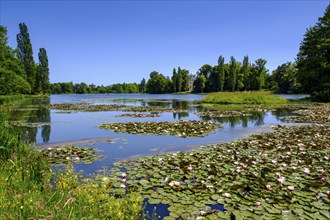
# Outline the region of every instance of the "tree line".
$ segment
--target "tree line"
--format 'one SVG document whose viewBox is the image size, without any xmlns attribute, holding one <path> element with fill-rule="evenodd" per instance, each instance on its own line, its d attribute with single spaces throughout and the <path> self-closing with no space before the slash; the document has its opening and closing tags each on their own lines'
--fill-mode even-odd
<svg viewBox="0 0 330 220">
<path fill-rule="evenodd" d="M 33 51 L 30 37 L 26 23 L 20 23 L 19 28 L 20 32 L 17 35 L 17 49 L 12 49 L 8 44 L 7 29 L 3 26 L 0 25 L 0 95 L 25 94 L 50 94 L 49 72 L 48 59 L 47 53 L 45 48 L 40 48 L 38 54 L 38 63 L 35 63 L 33 55 Z"/>
</svg>

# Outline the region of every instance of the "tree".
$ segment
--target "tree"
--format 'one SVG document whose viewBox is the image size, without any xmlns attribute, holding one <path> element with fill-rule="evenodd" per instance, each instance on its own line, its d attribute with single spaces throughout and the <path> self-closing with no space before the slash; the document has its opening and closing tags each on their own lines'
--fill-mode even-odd
<svg viewBox="0 0 330 220">
<path fill-rule="evenodd" d="M 180 67 L 178 67 L 177 79 L 177 83 L 176 88 L 177 88 L 177 92 L 181 92 L 182 90 L 182 75 Z"/>
<path fill-rule="evenodd" d="M 244 56 L 242 67 L 243 81 L 245 91 L 246 90 L 250 90 L 251 87 L 250 82 L 250 76 L 251 74 L 250 69 L 249 58 L 248 56 Z"/>
<path fill-rule="evenodd" d="M 39 93 L 48 93 L 50 92 L 49 83 L 49 75 L 48 58 L 46 50 L 44 48 L 40 48 L 38 53 L 39 63 L 37 67 L 36 84 L 36 92 Z"/>
<path fill-rule="evenodd" d="M 33 56 L 32 43 L 31 45 L 30 37 L 27 26 L 26 27 L 25 23 L 20 23 L 19 26 L 20 32 L 17 36 L 17 46 L 19 58 L 21 59 L 24 65 L 25 70 L 27 78 L 27 80 L 31 87 L 32 93 L 35 93 L 36 89 L 35 85 L 36 79 L 36 68 Z"/>
<path fill-rule="evenodd" d="M 31 92 L 31 88 L 29 84 L 26 80 L 26 76 L 22 62 L 16 58 L 15 53 L 7 44 L 8 42 L 7 32 L 6 27 L 0 26 L 0 94 L 4 95 L 15 94 L 26 94 Z"/>
<path fill-rule="evenodd" d="M 144 93 L 146 89 L 146 82 L 145 78 L 143 78 L 140 83 L 139 86 L 139 91 L 140 93 Z"/>
<path fill-rule="evenodd" d="M 171 86 L 171 82 L 169 78 L 167 78 L 162 74 L 157 73 L 159 72 L 153 71 L 154 72 L 150 73 L 150 78 L 147 83 L 147 92 L 153 94 L 160 94 L 168 92 Z"/>
<path fill-rule="evenodd" d="M 254 65 L 253 66 L 254 69 L 255 85 L 254 89 L 257 90 L 262 90 L 260 89 L 264 88 L 265 82 L 265 78 L 268 71 L 265 66 L 267 62 L 265 59 L 262 59 L 260 58 L 256 60 Z"/>
<path fill-rule="evenodd" d="M 218 60 L 218 75 L 219 75 L 218 79 L 219 79 L 218 83 L 218 87 L 220 91 L 223 91 L 224 87 L 225 80 L 225 76 L 224 61 L 224 57 L 222 56 L 220 56 Z"/>
<path fill-rule="evenodd" d="M 230 65 L 229 69 L 230 81 L 230 90 L 233 91 L 235 90 L 236 86 L 236 76 L 237 78 L 236 66 L 237 64 L 235 58 L 232 56 L 231 56 L 229 65 Z"/>
<path fill-rule="evenodd" d="M 180 69 L 181 77 L 182 80 L 181 85 L 181 91 L 189 91 L 189 71 L 185 69 Z"/>
<path fill-rule="evenodd" d="M 323 101 L 330 101 L 330 32 L 330 4 L 329 4 L 323 16 L 319 18 L 317 23 L 312 27 L 308 28 L 301 43 L 299 51 L 297 57 L 297 66 L 298 70 L 297 74 L 298 82 L 301 83 L 303 91 L 307 92 L 311 94 L 313 99 Z"/>
<path fill-rule="evenodd" d="M 177 73 L 175 68 L 173 68 L 172 79 L 173 88 L 173 92 L 177 92 L 177 77 L 178 79 Z"/>
<path fill-rule="evenodd" d="M 281 93 L 294 93 L 299 92 L 299 84 L 297 81 L 297 69 L 295 64 L 290 62 L 281 65 L 277 67 L 277 69 L 272 72 L 272 77 L 274 81 L 276 84 L 276 92 Z"/>
<path fill-rule="evenodd" d="M 197 92 L 203 92 L 205 88 L 206 82 L 206 78 L 204 74 L 200 74 L 194 82 L 194 91 Z"/>
</svg>

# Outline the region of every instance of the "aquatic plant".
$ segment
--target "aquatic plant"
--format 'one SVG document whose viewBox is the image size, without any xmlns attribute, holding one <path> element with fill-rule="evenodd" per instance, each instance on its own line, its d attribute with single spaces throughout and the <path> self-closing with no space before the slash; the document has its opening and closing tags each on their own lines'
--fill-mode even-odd
<svg viewBox="0 0 330 220">
<path fill-rule="evenodd" d="M 160 115 L 158 114 L 142 114 L 136 113 L 134 114 L 123 114 L 115 116 L 117 117 L 125 117 L 140 118 L 155 117 L 160 117 Z"/>
<path fill-rule="evenodd" d="M 115 132 L 120 132 L 134 134 L 148 134 L 167 135 L 171 135 L 181 137 L 200 137 L 208 135 L 211 132 L 221 126 L 220 124 L 215 122 L 209 121 L 201 121 L 193 120 L 183 121 L 179 121 L 167 122 L 137 122 L 115 123 L 107 123 L 99 125 L 99 128 L 104 129 L 109 129 Z"/>
<path fill-rule="evenodd" d="M 217 145 L 203 146 L 193 152 L 180 152 L 141 158 L 135 161 L 124 161 L 116 164 L 117 168 L 114 169 L 114 178 L 121 178 L 119 170 L 125 169 L 127 175 L 126 188 L 132 191 L 137 191 L 145 196 L 150 204 L 169 204 L 170 216 L 166 219 L 187 218 L 207 216 L 217 219 L 229 219 L 234 215 L 238 220 L 244 217 L 256 219 L 262 217 L 272 219 L 281 217 L 308 219 L 312 218 L 325 219 L 330 219 L 330 196 L 328 192 L 330 188 L 330 165 L 329 161 L 330 149 L 329 135 L 330 131 L 330 126 L 318 125 L 307 125 L 294 127 L 274 126 L 275 132 L 253 135 L 246 139 Z M 217 204 L 223 204 L 226 212 L 204 212 L 205 208 Z"/>
</svg>

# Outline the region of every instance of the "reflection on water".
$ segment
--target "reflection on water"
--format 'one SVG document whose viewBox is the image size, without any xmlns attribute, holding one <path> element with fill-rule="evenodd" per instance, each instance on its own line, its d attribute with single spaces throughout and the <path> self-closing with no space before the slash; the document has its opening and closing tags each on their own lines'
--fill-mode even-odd
<svg viewBox="0 0 330 220">
<path fill-rule="evenodd" d="M 42 98 L 27 100 L 21 102 L 9 111 L 9 121 L 20 121 L 26 123 L 16 127 L 17 132 L 19 132 L 24 141 L 28 143 L 36 143 L 39 145 L 81 140 L 82 139 L 99 139 L 103 138 L 117 140 L 110 143 L 94 142 L 88 146 L 101 149 L 106 157 L 100 161 L 93 163 L 93 165 L 78 165 L 76 167 L 92 172 L 103 167 L 108 167 L 118 160 L 181 150 L 184 151 L 191 150 L 193 146 L 197 146 L 214 143 L 222 142 L 244 137 L 249 134 L 265 130 L 268 125 L 286 123 L 280 117 L 293 114 L 291 109 L 279 109 L 275 111 L 257 111 L 251 112 L 246 116 L 240 116 L 224 117 L 220 118 L 196 115 L 196 112 L 205 111 L 210 111 L 195 103 L 205 96 L 201 95 L 152 95 L 130 94 L 111 94 L 109 95 L 53 95 L 48 98 Z M 103 123 L 137 121 L 135 122 L 154 121 L 173 121 L 175 120 L 211 120 L 221 122 L 223 126 L 208 136 L 202 137 L 181 138 L 177 137 L 162 135 L 137 135 L 121 133 L 115 133 L 111 131 L 99 129 L 97 126 Z M 50 110 L 44 107 L 40 107 L 41 104 L 70 103 L 80 103 L 82 102 L 93 104 L 122 104 L 130 106 L 148 106 L 181 109 L 188 110 L 184 112 L 175 113 L 171 112 L 160 112 L 161 117 L 155 118 L 134 118 L 116 117 L 124 112 L 119 111 L 99 112 L 79 112 L 68 114 L 60 114 L 58 110 Z"/>
</svg>

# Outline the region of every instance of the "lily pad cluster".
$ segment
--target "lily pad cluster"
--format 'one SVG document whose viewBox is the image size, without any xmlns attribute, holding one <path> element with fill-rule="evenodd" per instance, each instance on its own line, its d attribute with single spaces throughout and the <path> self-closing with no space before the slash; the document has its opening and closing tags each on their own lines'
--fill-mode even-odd
<svg viewBox="0 0 330 220">
<path fill-rule="evenodd" d="M 316 105 L 300 106 L 300 109 L 293 112 L 298 115 L 295 116 L 289 116 L 285 118 L 287 118 L 296 121 L 312 122 L 325 123 L 330 123 L 330 104 L 320 104 Z"/>
<path fill-rule="evenodd" d="M 87 103 L 66 103 L 62 104 L 51 104 L 46 106 L 51 109 L 52 109 L 68 111 L 88 112 L 108 111 L 113 111 L 120 110 L 126 107 L 126 105 L 111 104 L 95 105 L 91 105 Z"/>
<path fill-rule="evenodd" d="M 141 158 L 135 161 L 125 161 L 115 164 L 113 175 L 122 189 L 139 192 L 145 196 L 150 204 L 169 204 L 170 216 L 163 219 L 176 219 L 180 217 L 184 219 L 191 219 L 205 216 L 209 219 L 229 219 L 233 216 L 237 219 L 258 219 L 262 217 L 266 219 L 330 219 L 330 143 L 329 138 L 330 126 L 318 125 L 305 125 L 303 126 L 276 126 L 274 132 L 254 135 L 246 139 L 224 144 L 205 146 L 191 152 L 184 152 Z M 217 204 L 224 205 L 225 212 L 209 211 L 208 207 Z M 118 170 L 125 170 L 125 184 L 120 183 L 122 178 Z"/>
<path fill-rule="evenodd" d="M 122 111 L 129 112 L 169 112 L 178 113 L 183 112 L 187 112 L 189 111 L 185 109 L 171 108 L 166 108 L 154 106 L 130 106 L 126 108 Z"/>
<path fill-rule="evenodd" d="M 92 162 L 102 158 L 102 156 L 100 155 L 96 155 L 96 150 L 93 148 L 83 148 L 72 146 L 68 146 L 70 147 L 51 147 L 40 149 L 40 153 L 46 157 L 48 158 L 49 162 L 53 165 L 65 165 L 74 163 L 77 164 L 83 163 L 86 164 L 91 164 Z"/>
<path fill-rule="evenodd" d="M 205 121 L 191 120 L 185 121 L 179 120 L 181 121 L 165 122 L 138 122 L 116 123 L 108 123 L 98 126 L 103 129 L 109 129 L 115 132 L 120 132 L 134 134 L 148 134 L 167 135 L 171 135 L 181 137 L 200 137 L 208 135 L 211 132 L 219 127 L 220 125 L 219 123 L 210 121 Z"/>
<path fill-rule="evenodd" d="M 137 113 L 133 114 L 122 114 L 115 117 L 126 117 L 137 118 L 141 118 L 156 117 L 160 117 L 160 115 L 158 114 L 146 114 Z"/>
<path fill-rule="evenodd" d="M 195 114 L 202 116 L 212 117 L 216 118 L 227 117 L 232 117 L 243 116 L 247 116 L 252 115 L 245 112 L 235 111 L 207 111 L 205 112 L 196 112 Z"/>
</svg>

